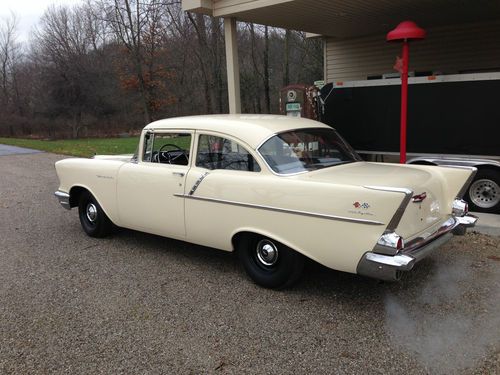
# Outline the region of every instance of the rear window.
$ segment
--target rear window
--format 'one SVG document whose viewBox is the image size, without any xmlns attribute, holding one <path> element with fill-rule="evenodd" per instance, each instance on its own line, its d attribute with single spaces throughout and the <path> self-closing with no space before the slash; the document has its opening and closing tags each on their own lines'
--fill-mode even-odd
<svg viewBox="0 0 500 375">
<path fill-rule="evenodd" d="M 258 150 L 271 169 L 275 172 L 281 174 L 288 174 L 305 172 L 352 162 L 360 161 L 361 159 L 348 143 L 344 141 L 340 135 L 333 129 L 323 128 L 312 128 L 291 131 L 280 133 L 272 137 L 263 144 Z"/>
</svg>

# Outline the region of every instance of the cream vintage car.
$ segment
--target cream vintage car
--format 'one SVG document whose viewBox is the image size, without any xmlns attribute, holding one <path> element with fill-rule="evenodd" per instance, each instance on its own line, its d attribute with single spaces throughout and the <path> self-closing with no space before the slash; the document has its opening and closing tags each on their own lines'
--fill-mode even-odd
<svg viewBox="0 0 500 375">
<path fill-rule="evenodd" d="M 461 168 L 364 162 L 334 129 L 315 121 L 281 116 L 257 115 L 214 115 L 176 118 L 153 122 L 143 129 L 136 155 L 112 156 L 96 156 L 91 159 L 70 158 L 55 163 L 60 186 L 55 195 L 64 208 L 78 207 L 80 222 L 88 236 L 99 237 L 107 235 L 114 225 L 229 251 L 236 251 L 247 273 L 257 283 L 268 288 L 281 288 L 291 285 L 301 274 L 305 258 L 309 258 L 329 268 L 385 280 L 397 280 L 403 271 L 410 271 L 416 263 L 456 234 L 464 233 L 466 227 L 473 226 L 478 219 L 467 213 L 467 204 L 460 198 L 475 173 L 475 168 Z"/>
</svg>

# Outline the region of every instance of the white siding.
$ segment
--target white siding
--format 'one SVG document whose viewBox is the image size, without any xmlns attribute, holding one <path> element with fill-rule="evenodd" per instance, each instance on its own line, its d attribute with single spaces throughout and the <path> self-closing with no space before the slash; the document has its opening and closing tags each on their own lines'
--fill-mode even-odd
<svg viewBox="0 0 500 375">
<path fill-rule="evenodd" d="M 482 69 L 496 69 L 500 71 L 500 21 L 442 27 L 427 30 L 426 40 L 410 43 L 410 71 L 437 71 L 449 74 Z M 393 68 L 396 57 L 401 54 L 401 43 L 389 43 L 385 41 L 385 34 L 352 39 L 341 39 L 327 38 L 325 49 L 325 77 L 327 82 L 338 81 L 365 80 L 367 76 L 395 72 Z"/>
</svg>

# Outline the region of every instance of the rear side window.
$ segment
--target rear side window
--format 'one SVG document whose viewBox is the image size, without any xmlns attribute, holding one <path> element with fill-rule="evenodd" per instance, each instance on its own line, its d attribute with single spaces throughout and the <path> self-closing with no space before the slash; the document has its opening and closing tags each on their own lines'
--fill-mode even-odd
<svg viewBox="0 0 500 375">
<path fill-rule="evenodd" d="M 243 146 L 232 140 L 221 137 L 209 135 L 199 135 L 198 150 L 196 160 L 196 166 L 212 170 L 217 169 L 234 170 L 258 172 L 261 170 L 260 167 L 253 157 Z"/>
</svg>

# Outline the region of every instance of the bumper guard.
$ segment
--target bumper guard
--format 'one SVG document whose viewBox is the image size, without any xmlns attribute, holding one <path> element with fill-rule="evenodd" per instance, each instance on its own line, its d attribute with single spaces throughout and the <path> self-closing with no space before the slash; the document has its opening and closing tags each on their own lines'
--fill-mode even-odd
<svg viewBox="0 0 500 375">
<path fill-rule="evenodd" d="M 54 193 L 54 194 L 61 205 L 63 207 L 66 209 L 70 210 L 71 209 L 70 202 L 70 195 L 67 193 L 59 190 Z"/>
</svg>

